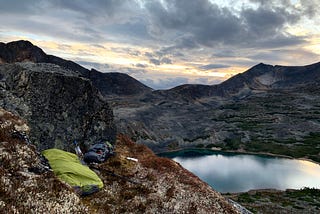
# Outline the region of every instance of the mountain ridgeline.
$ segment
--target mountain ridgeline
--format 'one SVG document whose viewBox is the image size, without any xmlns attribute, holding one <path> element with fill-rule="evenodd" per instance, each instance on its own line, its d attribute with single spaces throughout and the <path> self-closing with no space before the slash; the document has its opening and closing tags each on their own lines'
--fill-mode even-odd
<svg viewBox="0 0 320 214">
<path fill-rule="evenodd" d="M 113 123 L 117 128 L 118 133 L 123 133 L 135 141 L 146 145 L 156 152 L 160 152 L 191 147 L 212 148 L 224 150 L 262 152 L 309 158 L 320 162 L 320 104 L 320 63 L 304 66 L 274 66 L 261 63 L 217 85 L 183 85 L 167 90 L 153 90 L 126 74 L 114 73 L 103 73 L 93 69 L 89 70 L 73 62 L 46 54 L 39 48 L 26 41 L 18 41 L 5 44 L 0 42 L 0 60 L 3 70 L 1 75 L 2 87 L 7 85 L 8 76 L 7 71 L 16 69 L 25 71 L 32 67 L 36 71 L 36 67 L 55 66 L 56 69 L 41 69 L 37 72 L 44 73 L 49 70 L 56 75 L 64 73 L 87 83 L 98 90 L 92 94 L 98 94 L 113 111 Z M 2 97 L 12 97 L 2 105 L 5 109 L 14 110 L 19 113 L 17 106 L 22 106 L 20 100 L 23 96 L 17 92 L 19 86 L 12 87 L 11 94 Z M 103 116 L 99 113 L 94 113 L 90 120 L 92 124 L 97 115 Z M 94 127 L 91 132 L 93 136 L 96 131 Z M 51 104 L 44 108 L 52 109 Z M 26 116 L 34 115 L 27 111 Z M 59 94 L 53 92 L 46 91 L 50 94 Z M 87 139 L 86 134 L 80 139 Z M 30 66 L 30 62 L 37 63 Z M 25 74 L 19 76 L 23 78 Z M 61 132 L 56 132 L 61 136 Z M 68 80 L 64 79 L 65 84 Z"/>
<path fill-rule="evenodd" d="M 193 98 L 197 98 L 214 96 L 225 97 L 232 97 L 230 96 L 240 97 L 254 93 L 259 91 L 263 92 L 274 89 L 291 89 L 310 84 L 315 84 L 319 82 L 320 78 L 320 63 L 318 63 L 306 66 L 273 66 L 260 63 L 247 71 L 236 75 L 218 85 L 214 85 L 210 86 L 206 85 L 182 85 L 169 90 L 176 93 Z"/>
<path fill-rule="evenodd" d="M 97 71 L 94 69 L 89 70 L 72 61 L 63 59 L 56 56 L 51 55 L 47 55 L 43 50 L 28 41 L 15 41 L 17 42 L 0 43 L 0 64 L 7 63 L 23 62 L 46 63 L 54 64 L 59 66 L 65 69 L 77 72 L 83 77 L 90 79 L 93 83 L 96 88 L 104 95 L 114 94 L 125 95 L 133 95 L 143 93 L 151 90 L 151 89 L 133 78 L 126 74 L 120 73 L 104 73 Z"/>
</svg>

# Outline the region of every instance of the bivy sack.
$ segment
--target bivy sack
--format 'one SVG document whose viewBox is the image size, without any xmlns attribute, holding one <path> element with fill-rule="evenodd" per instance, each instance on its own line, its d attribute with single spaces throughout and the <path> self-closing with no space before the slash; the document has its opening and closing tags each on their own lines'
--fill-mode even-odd
<svg viewBox="0 0 320 214">
<path fill-rule="evenodd" d="M 77 155 L 72 153 L 57 149 L 50 149 L 42 151 L 42 153 L 48 161 L 50 166 L 57 177 L 71 186 L 81 195 L 84 196 L 98 191 L 103 188 L 103 183 L 102 181 L 95 172 L 91 170 L 88 166 L 81 164 L 81 163 Z"/>
</svg>

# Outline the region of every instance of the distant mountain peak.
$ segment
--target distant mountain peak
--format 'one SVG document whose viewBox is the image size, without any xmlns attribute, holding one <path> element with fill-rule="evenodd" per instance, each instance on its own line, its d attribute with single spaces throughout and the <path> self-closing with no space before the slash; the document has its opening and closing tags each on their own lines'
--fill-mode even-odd
<svg viewBox="0 0 320 214">
<path fill-rule="evenodd" d="M 27 47 L 25 46 L 33 47 L 37 47 L 33 45 L 30 41 L 26 40 L 18 40 L 16 41 L 8 42 L 7 45 L 9 46 L 13 46 L 11 45 L 16 46 L 24 47 L 23 46 Z"/>
<path fill-rule="evenodd" d="M 23 62 L 24 61 L 38 62 L 42 62 L 46 61 L 47 56 L 44 51 L 40 48 L 36 46 L 34 46 L 31 42 L 24 40 L 18 40 L 20 41 L 15 41 L 7 43 L 8 44 L 2 43 L 0 43 L 0 64 L 3 63 Z"/>
<path fill-rule="evenodd" d="M 320 62 L 304 66 L 285 66 L 277 65 L 275 66 L 263 63 L 260 63 L 252 67 L 246 71 L 238 74 L 223 82 L 217 85 L 188 85 L 178 86 L 168 91 L 177 93 L 183 96 L 193 99 L 204 97 L 216 96 L 223 97 L 238 97 L 242 98 L 256 92 L 261 92 L 272 89 L 283 89 L 295 87 L 300 87 L 304 85 L 316 83 L 320 81 Z"/>
<path fill-rule="evenodd" d="M 125 73 L 113 72 L 103 73 L 98 71 L 94 69 L 91 69 L 89 73 L 89 77 L 92 82 L 97 86 L 104 95 L 110 95 L 114 94 L 121 95 L 136 95 L 151 92 L 152 89 Z"/>
</svg>

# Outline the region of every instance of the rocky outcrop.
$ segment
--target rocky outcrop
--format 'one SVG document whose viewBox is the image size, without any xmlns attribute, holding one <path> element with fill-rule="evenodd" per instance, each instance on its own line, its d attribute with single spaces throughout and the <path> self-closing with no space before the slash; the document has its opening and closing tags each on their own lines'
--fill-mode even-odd
<svg viewBox="0 0 320 214">
<path fill-rule="evenodd" d="M 77 64 L 71 61 L 60 58 L 52 55 L 48 55 L 40 48 L 34 45 L 28 41 L 20 40 L 18 41 L 10 42 L 6 44 L 4 43 L 0 43 L 0 64 L 7 63 L 23 62 L 46 63 L 50 63 L 55 64 L 67 69 L 74 71 L 80 72 L 83 76 L 87 76 L 88 70 Z"/>
<path fill-rule="evenodd" d="M 31 42 L 27 41 L 19 41 L 15 42 L 11 42 L 6 44 L 4 43 L 0 43 L 0 58 L 2 63 L 10 63 L 27 61 L 36 62 L 45 62 L 47 59 L 47 55 L 39 48 L 35 46 L 33 46 Z"/>
<path fill-rule="evenodd" d="M 25 62 L 26 63 L 5 64 L 0 66 L 0 106 L 19 115 L 29 123 L 31 129 L 30 138 L 38 147 L 41 150 L 54 147 L 69 150 L 73 149 L 72 140 L 78 140 L 83 145 L 88 145 L 103 140 L 115 141 L 116 132 L 113 120 L 113 113 L 107 102 L 89 80 L 82 77 L 80 73 L 64 69 L 57 65 Z"/>
<path fill-rule="evenodd" d="M 142 145 L 137 145 L 124 136 L 118 136 L 116 150 L 116 156 L 110 158 L 104 163 L 92 166 L 104 183 L 104 188 L 95 194 L 85 197 L 80 197 L 67 185 L 58 180 L 51 170 L 43 170 L 43 165 L 34 145 L 28 144 L 22 139 L 14 138 L 12 134 L 16 130 L 28 132 L 28 127 L 22 119 L 0 108 L 0 213 L 27 213 L 31 212 L 40 213 L 222 213 L 231 214 L 240 212 L 236 207 L 205 183 L 172 160 L 155 156 L 149 149 Z M 127 157 L 135 157 L 138 161 L 127 160 Z"/>
</svg>

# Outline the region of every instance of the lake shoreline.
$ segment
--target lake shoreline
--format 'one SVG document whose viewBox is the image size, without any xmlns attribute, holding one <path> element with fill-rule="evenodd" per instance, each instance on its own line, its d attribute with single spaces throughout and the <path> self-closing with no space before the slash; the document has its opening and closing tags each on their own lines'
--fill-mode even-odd
<svg viewBox="0 0 320 214">
<path fill-rule="evenodd" d="M 268 156 L 272 157 L 287 158 L 287 159 L 308 161 L 318 165 L 320 165 L 320 162 L 318 162 L 308 158 L 295 158 L 291 156 L 278 154 L 271 153 L 265 152 L 254 152 L 242 150 L 223 150 L 215 148 L 204 148 L 190 147 L 188 148 L 176 149 L 164 152 L 156 153 L 154 154 L 161 156 L 161 154 L 168 154 L 178 152 L 182 152 L 188 150 L 210 151 L 215 152 L 219 152 L 233 154 L 240 154 L 257 155 Z"/>
<path fill-rule="evenodd" d="M 201 148 L 189 147 L 187 148 L 171 150 L 166 152 L 156 153 L 158 155 L 162 157 L 166 157 L 172 159 L 176 156 L 180 156 L 184 152 L 198 152 L 200 156 L 201 155 L 205 156 L 206 155 L 215 154 L 219 153 L 223 155 L 225 154 L 238 155 L 255 155 L 265 157 L 281 158 L 293 160 L 307 161 L 309 162 L 320 166 L 320 163 L 310 159 L 306 158 L 295 158 L 290 156 L 263 152 L 253 152 L 242 150 L 223 150 L 215 148 L 214 149 L 210 148 Z M 261 191 L 265 192 L 266 191 L 275 192 L 279 191 L 281 192 L 285 192 L 289 190 L 294 190 L 298 191 L 302 189 L 300 188 L 289 188 L 285 189 L 267 188 L 254 188 L 247 191 L 229 192 L 219 191 L 215 189 L 216 191 L 220 192 L 220 194 L 224 195 L 229 193 L 230 194 L 238 194 Z M 170 154 L 174 154 L 174 156 L 170 157 Z"/>
</svg>

